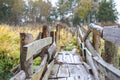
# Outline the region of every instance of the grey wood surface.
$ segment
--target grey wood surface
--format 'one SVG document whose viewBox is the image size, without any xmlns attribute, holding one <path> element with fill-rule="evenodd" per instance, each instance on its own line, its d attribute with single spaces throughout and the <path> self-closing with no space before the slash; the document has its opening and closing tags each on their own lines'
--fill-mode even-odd
<svg viewBox="0 0 120 80">
<path fill-rule="evenodd" d="M 51 73 L 48 80 L 94 80 L 91 74 L 88 72 L 83 64 L 83 61 L 82 63 L 80 55 L 76 53 L 66 52 L 65 51 L 63 52 L 58 53 L 58 55 L 56 59 L 57 63 L 55 64 L 54 65 L 52 69 Z"/>
</svg>

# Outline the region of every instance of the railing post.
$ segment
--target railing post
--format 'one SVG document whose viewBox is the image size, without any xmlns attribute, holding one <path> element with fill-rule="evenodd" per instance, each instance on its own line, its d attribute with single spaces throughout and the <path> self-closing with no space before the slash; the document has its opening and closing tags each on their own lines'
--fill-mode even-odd
<svg viewBox="0 0 120 80">
<path fill-rule="evenodd" d="M 119 67 L 119 63 L 118 50 L 118 46 L 111 42 L 107 41 L 105 41 L 105 49 L 104 60 L 109 63 L 113 64 L 114 66 L 118 68 Z"/>
<path fill-rule="evenodd" d="M 100 42 L 100 36 L 99 35 L 100 33 L 95 30 L 93 30 L 93 45 L 96 51 L 100 54 L 101 52 L 100 53 L 100 48 L 101 42 L 100 44 L 101 40 Z"/>
<path fill-rule="evenodd" d="M 32 42 L 33 36 L 31 34 L 25 33 L 20 33 L 20 62 L 21 70 L 24 70 L 25 74 L 26 72 L 26 77 L 29 78 L 32 76 L 33 72 L 32 65 L 33 67 L 33 57 L 32 57 L 26 61 L 27 52 L 27 48 L 26 48 L 23 46 L 31 42 Z"/>
<path fill-rule="evenodd" d="M 59 24 L 57 24 L 56 29 L 56 46 L 58 43 L 59 38 L 60 40 L 60 28 Z"/>
<path fill-rule="evenodd" d="M 55 40 L 55 38 L 54 31 L 52 31 L 51 30 L 50 35 L 52 38 L 52 42 L 51 45 Z"/>
<path fill-rule="evenodd" d="M 43 31 L 42 35 L 42 39 L 43 38 L 50 36 L 50 33 L 49 28 L 47 24 L 44 24 L 43 26 L 42 33 Z"/>
</svg>

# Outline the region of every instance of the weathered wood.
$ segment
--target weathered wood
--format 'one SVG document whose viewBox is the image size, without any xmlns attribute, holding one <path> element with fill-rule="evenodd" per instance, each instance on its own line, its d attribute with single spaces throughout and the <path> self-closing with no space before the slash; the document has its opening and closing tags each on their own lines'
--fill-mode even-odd
<svg viewBox="0 0 120 80">
<path fill-rule="evenodd" d="M 69 77 L 68 65 L 66 64 L 62 65 L 61 64 L 58 72 L 57 77 Z"/>
<path fill-rule="evenodd" d="M 89 25 L 89 27 L 91 30 L 95 30 L 101 33 L 99 34 L 101 35 L 103 31 L 103 27 L 99 26 L 100 25 L 96 25 L 92 23 Z"/>
<path fill-rule="evenodd" d="M 46 37 L 48 38 L 42 38 L 44 39 L 37 40 L 29 44 L 24 46 L 24 48 L 28 49 L 27 50 L 27 54 L 26 59 L 27 60 L 35 54 L 39 53 L 43 47 L 47 46 L 47 45 L 51 44 L 52 40 L 52 38 L 50 37 Z"/>
<path fill-rule="evenodd" d="M 83 35 L 82 31 L 78 25 L 78 34 L 79 32 L 78 37 L 79 35 L 82 42 L 83 42 L 84 35 Z"/>
<path fill-rule="evenodd" d="M 118 46 L 111 42 L 107 41 L 105 41 L 105 53 L 103 57 L 104 60 L 109 63 L 114 65 L 115 67 L 119 68 L 119 61 L 118 50 Z"/>
<path fill-rule="evenodd" d="M 99 53 L 100 53 L 100 45 L 101 43 L 100 39 L 99 32 L 98 32 L 95 30 L 93 30 L 93 46 L 95 50 Z"/>
<path fill-rule="evenodd" d="M 120 80 L 120 70 L 119 70 L 110 64 L 107 63 L 103 60 L 96 56 L 97 57 L 93 57 L 94 61 L 97 62 L 97 66 L 98 64 L 97 68 L 101 71 L 104 71 L 105 76 L 110 80 Z"/>
<path fill-rule="evenodd" d="M 42 80 L 48 80 L 49 76 L 54 64 L 54 60 L 48 65 L 47 70 L 45 73 L 44 78 L 43 76 Z"/>
<path fill-rule="evenodd" d="M 46 55 L 44 55 L 43 59 L 40 65 L 36 71 L 32 76 L 31 80 L 40 80 L 41 78 L 43 73 L 46 66 L 48 56 Z"/>
<path fill-rule="evenodd" d="M 55 45 L 55 41 L 49 48 L 48 50 L 49 56 L 49 60 L 53 59 L 55 55 L 57 48 L 56 43 Z"/>
<path fill-rule="evenodd" d="M 85 41 L 88 37 L 91 32 L 90 28 L 84 36 L 83 41 Z"/>
<path fill-rule="evenodd" d="M 74 59 L 74 63 L 81 63 L 81 61 L 79 60 L 81 60 L 79 55 L 73 55 Z"/>
<path fill-rule="evenodd" d="M 50 36 L 49 26 L 46 24 L 44 24 L 42 29 L 43 35 L 42 33 L 42 38 L 45 38 Z"/>
<path fill-rule="evenodd" d="M 25 72 L 24 71 L 20 71 L 20 72 L 15 75 L 15 76 L 10 79 L 11 80 L 25 80 L 26 78 Z"/>
<path fill-rule="evenodd" d="M 91 68 L 87 63 L 83 62 L 82 62 L 85 68 L 88 73 L 91 73 Z"/>
<path fill-rule="evenodd" d="M 109 41 L 117 45 L 120 45 L 120 28 L 115 28 L 117 27 L 113 28 L 115 27 L 104 27 L 103 30 L 103 39 L 106 39 L 104 40 Z"/>
<path fill-rule="evenodd" d="M 51 31 L 50 33 L 50 37 L 52 37 L 52 44 L 55 40 L 55 38 L 54 31 Z"/>
<path fill-rule="evenodd" d="M 81 65 L 68 65 L 69 73 L 70 76 L 72 77 L 81 75 L 81 68 L 82 70 Z"/>
<path fill-rule="evenodd" d="M 42 32 L 39 32 L 39 33 L 35 40 L 37 40 L 41 39 L 42 35 Z"/>
<path fill-rule="evenodd" d="M 20 62 L 21 70 L 24 70 L 25 74 L 26 72 L 26 77 L 29 78 L 30 78 L 33 73 L 32 66 L 33 60 L 33 56 L 32 56 L 27 59 L 27 53 L 28 55 L 27 50 L 27 48 L 26 47 L 22 47 L 25 45 L 31 42 L 32 42 L 32 40 L 33 36 L 31 34 L 25 33 L 20 33 Z"/>
<path fill-rule="evenodd" d="M 88 53 L 89 53 L 91 52 L 87 52 L 89 51 L 85 49 L 87 54 L 86 54 L 86 58 L 88 63 L 91 67 L 92 68 L 93 74 L 95 78 L 95 80 L 99 80 L 99 77 L 97 76 L 99 76 L 96 68 L 93 61 L 92 56 L 88 55 Z"/>
<path fill-rule="evenodd" d="M 59 64 L 54 64 L 53 69 L 52 67 L 51 73 L 49 77 L 50 78 L 56 78 L 57 76 L 58 71 L 60 66 Z"/>
</svg>

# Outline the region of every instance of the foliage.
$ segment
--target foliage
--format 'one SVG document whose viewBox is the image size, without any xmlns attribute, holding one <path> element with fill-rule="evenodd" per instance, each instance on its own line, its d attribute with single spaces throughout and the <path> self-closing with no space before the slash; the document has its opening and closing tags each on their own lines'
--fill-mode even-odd
<svg viewBox="0 0 120 80">
<path fill-rule="evenodd" d="M 76 38 L 77 39 L 76 35 L 72 36 L 72 33 L 70 32 L 71 28 L 67 28 L 69 29 L 61 29 L 60 34 L 60 39 L 58 45 L 58 50 L 60 50 L 61 46 L 65 46 L 65 50 L 67 51 L 71 51 L 72 49 L 77 48 L 76 44 L 77 44 L 76 40 L 77 42 Z M 67 30 L 67 31 L 66 32 L 66 30 Z M 66 37 L 67 37 L 67 38 L 66 39 Z"/>
<path fill-rule="evenodd" d="M 14 24 L 18 24 L 18 20 L 19 22 L 21 20 L 21 16 L 24 8 L 23 4 L 23 0 L 1 0 L 0 3 L 0 23 L 5 23 Z"/>
<path fill-rule="evenodd" d="M 101 2 L 100 5 L 99 10 L 97 14 L 98 21 L 101 22 L 115 22 L 117 19 L 117 12 L 115 8 L 115 5 L 112 0 L 108 1 L 105 0 Z"/>
<path fill-rule="evenodd" d="M 8 76 L 9 78 L 10 74 L 8 73 L 11 69 L 20 63 L 19 62 L 20 57 L 19 59 L 20 53 L 20 47 L 19 43 L 20 45 L 20 40 L 19 33 L 21 32 L 25 32 L 32 33 L 35 39 L 40 30 L 38 29 L 40 28 L 36 28 L 28 27 L 30 28 L 26 27 L 13 27 L 6 25 L 0 25 L 0 76 L 0 80 L 2 80 L 1 78 L 3 78 L 3 80 L 8 80 L 7 79 Z M 38 61 L 38 60 L 34 62 L 36 62 L 35 64 L 39 63 L 38 62 Z M 6 78 L 4 78 L 5 76 L 6 73 Z"/>
</svg>

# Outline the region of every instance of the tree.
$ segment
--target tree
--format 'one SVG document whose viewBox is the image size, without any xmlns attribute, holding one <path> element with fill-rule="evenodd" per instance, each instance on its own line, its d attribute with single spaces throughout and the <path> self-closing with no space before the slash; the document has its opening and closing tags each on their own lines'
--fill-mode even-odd
<svg viewBox="0 0 120 80">
<path fill-rule="evenodd" d="M 105 0 L 101 2 L 99 8 L 99 10 L 97 14 L 97 18 L 99 22 L 115 22 L 116 21 L 118 17 L 117 16 L 117 10 L 115 8 L 115 3 L 114 5 L 113 0 L 107 1 Z"/>
<path fill-rule="evenodd" d="M 14 24 L 18 24 L 21 19 L 21 17 L 23 9 L 23 3 L 24 5 L 23 0 L 1 0 L 0 3 L 0 23 L 5 23 Z"/>
</svg>

